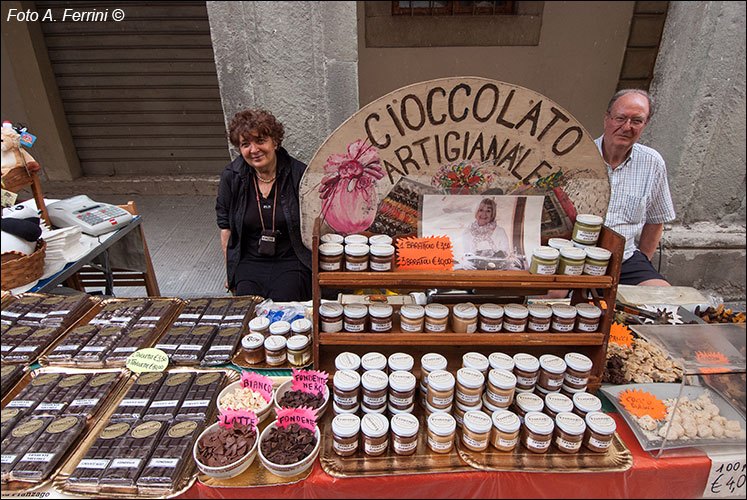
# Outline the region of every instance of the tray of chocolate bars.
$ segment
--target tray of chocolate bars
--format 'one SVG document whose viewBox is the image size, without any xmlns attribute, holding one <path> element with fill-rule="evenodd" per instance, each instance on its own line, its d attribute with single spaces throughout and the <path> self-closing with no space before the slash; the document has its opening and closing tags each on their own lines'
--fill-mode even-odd
<svg viewBox="0 0 747 500">
<path fill-rule="evenodd" d="M 66 460 L 53 480 L 53 488 L 61 493 L 89 498 L 130 498 L 136 495 L 145 498 L 169 498 L 185 492 L 196 481 L 196 470 L 192 455 L 194 442 L 207 425 L 213 423 L 216 413 L 216 399 L 222 388 L 239 379 L 239 373 L 230 369 L 197 369 L 178 367 L 162 372 L 147 372 L 132 377 L 119 397 L 85 437 L 74 453 Z"/>
</svg>

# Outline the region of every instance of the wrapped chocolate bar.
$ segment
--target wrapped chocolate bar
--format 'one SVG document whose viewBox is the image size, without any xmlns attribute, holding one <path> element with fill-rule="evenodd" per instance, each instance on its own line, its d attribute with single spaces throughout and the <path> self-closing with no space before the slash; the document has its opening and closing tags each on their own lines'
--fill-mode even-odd
<svg viewBox="0 0 747 500">
<path fill-rule="evenodd" d="M 194 299 L 188 301 L 172 325 L 177 326 L 186 326 L 190 327 L 194 326 L 207 308 L 209 304 L 209 299 Z"/>
<path fill-rule="evenodd" d="M 72 362 L 73 356 L 94 336 L 98 329 L 94 324 L 88 324 L 77 327 L 68 333 L 62 340 L 46 357 L 51 362 L 68 363 Z"/>
<path fill-rule="evenodd" d="M 230 305 L 230 299 L 212 299 L 200 318 L 197 323 L 199 325 L 220 325 Z"/>
<path fill-rule="evenodd" d="M 121 422 L 108 424 L 96 438 L 76 467 L 66 481 L 66 487 L 73 491 L 97 492 L 100 479 L 115 456 L 114 449 L 119 439 L 126 435 L 137 422 Z"/>
<path fill-rule="evenodd" d="M 65 376 L 47 393 L 43 399 L 31 412 L 31 416 L 61 416 L 69 404 L 86 384 L 91 376 L 87 374 L 75 374 Z"/>
<path fill-rule="evenodd" d="M 192 328 L 188 334 L 181 336 L 180 340 L 181 342 L 171 357 L 171 361 L 176 364 L 189 365 L 196 365 L 203 357 L 217 330 L 217 325 L 197 325 Z"/>
<path fill-rule="evenodd" d="M 62 377 L 62 374 L 56 373 L 38 374 L 20 391 L 18 395 L 7 404 L 5 408 L 16 408 L 20 409 L 24 416 L 30 413 L 56 385 Z"/>
<path fill-rule="evenodd" d="M 3 324 L 13 325 L 17 323 L 18 319 L 24 314 L 33 308 L 35 304 L 42 301 L 45 297 L 41 296 L 26 295 L 22 294 L 16 300 L 4 307 L 0 313 L 0 319 Z"/>
<path fill-rule="evenodd" d="M 73 356 L 72 361 L 76 364 L 82 365 L 91 364 L 101 364 L 104 360 L 112 348 L 123 335 L 123 331 L 122 327 L 116 326 L 107 326 L 102 328 Z"/>
<path fill-rule="evenodd" d="M 11 480 L 34 482 L 39 482 L 47 478 L 57 466 L 62 457 L 66 455 L 85 429 L 87 420 L 83 417 L 68 416 L 54 419 L 44 430 L 39 437 L 13 467 L 10 473 Z"/>
<path fill-rule="evenodd" d="M 221 326 L 226 327 L 235 327 L 242 328 L 247 317 L 251 315 L 251 307 L 254 302 L 253 299 L 243 298 L 241 299 L 231 300 L 228 308 L 221 323 Z"/>
<path fill-rule="evenodd" d="M 1 347 L 0 347 L 2 354 L 2 361 L 5 361 L 6 353 L 10 353 L 14 348 L 18 346 L 39 327 L 23 326 L 14 326 L 8 328 L 8 330 L 2 333 Z"/>
<path fill-rule="evenodd" d="M 151 304 L 138 319 L 133 326 L 133 328 L 140 328 L 144 327 L 153 328 L 160 328 L 164 326 L 171 316 L 173 311 L 178 307 L 178 303 L 171 299 L 151 299 Z"/>
<path fill-rule="evenodd" d="M 89 419 L 94 416 L 108 396 L 113 390 L 122 374 L 115 372 L 92 375 L 84 386 L 63 412 L 64 415 L 78 415 L 83 416 Z"/>
<path fill-rule="evenodd" d="M 24 366 L 17 364 L 4 364 L 0 369 L 0 396 L 4 397 L 19 380 L 23 377 L 24 371 Z"/>
<path fill-rule="evenodd" d="M 109 421 L 136 420 L 142 418 L 150 403 L 156 395 L 166 377 L 165 373 L 160 372 L 141 373 L 129 389 L 120 403 L 111 416 Z"/>
<path fill-rule="evenodd" d="M 154 327 L 150 326 L 139 326 L 129 330 L 119 338 L 117 342 L 108 353 L 105 359 L 106 366 L 124 366 L 128 357 L 134 352 L 144 346 L 152 337 L 154 333 Z"/>
<path fill-rule="evenodd" d="M 13 467 L 22 457 L 41 434 L 47 426 L 54 419 L 47 417 L 25 417 L 14 427 L 2 441 L 0 448 L 2 451 L 2 455 L 0 459 L 0 479 L 4 482 L 9 479 L 9 474 Z"/>
<path fill-rule="evenodd" d="M 181 339 L 187 336 L 192 328 L 191 326 L 172 326 L 158 342 L 154 347 L 162 351 L 163 351 L 170 359 L 182 342 Z"/>
<path fill-rule="evenodd" d="M 182 372 L 180 373 L 173 373 L 168 376 L 155 395 L 143 417 L 143 420 L 172 420 L 175 416 L 191 385 L 195 374 L 194 372 Z"/>
<path fill-rule="evenodd" d="M 20 316 L 16 322 L 16 325 L 34 326 L 38 327 L 42 325 L 42 320 L 46 318 L 52 306 L 44 306 L 44 300 L 36 303 L 27 311 Z"/>
<path fill-rule="evenodd" d="M 102 492 L 135 493 L 136 482 L 142 470 L 148 462 L 163 432 L 168 424 L 165 422 L 155 421 L 137 422 L 128 433 L 117 439 L 116 444 L 112 451 L 111 461 L 99 482 Z"/>
<path fill-rule="evenodd" d="M 191 460 L 191 454 L 195 441 L 202 431 L 204 426 L 204 422 L 192 421 L 178 421 L 169 425 L 158 443 L 147 464 L 137 481 L 138 488 L 149 489 L 154 488 L 168 490 L 175 490 L 179 480 L 186 466 Z"/>
<path fill-rule="evenodd" d="M 58 336 L 60 332 L 59 328 L 51 327 L 43 327 L 36 330 L 32 333 L 19 345 L 12 350 L 5 356 L 4 361 L 12 363 L 30 363 L 36 360 L 41 354 Z"/>
<path fill-rule="evenodd" d="M 130 327 L 136 323 L 139 318 L 150 304 L 150 299 L 131 299 L 133 300 L 121 301 L 116 300 L 106 303 L 96 315 L 89 323 L 99 326 L 113 326 Z"/>
<path fill-rule="evenodd" d="M 216 399 L 223 385 L 225 377 L 224 373 L 219 371 L 208 373 L 198 373 L 188 391 L 175 417 L 178 420 L 184 420 L 188 419 L 199 420 L 205 420 L 210 409 L 214 408 Z"/>
<path fill-rule="evenodd" d="M 7 434 L 20 420 L 23 416 L 23 411 L 19 408 L 4 408 L 0 413 L 0 441 L 5 438 Z"/>
<path fill-rule="evenodd" d="M 208 349 L 202 359 L 201 366 L 215 366 L 224 364 L 230 362 L 232 356 L 241 338 L 241 327 L 226 327 L 220 326 L 209 345 Z"/>
<path fill-rule="evenodd" d="M 70 326 L 77 317 L 90 308 L 91 304 L 91 298 L 85 294 L 65 296 L 58 295 L 50 297 L 42 301 L 42 306 L 50 306 L 49 312 L 41 322 L 44 326 L 62 326 L 66 327 Z"/>
</svg>

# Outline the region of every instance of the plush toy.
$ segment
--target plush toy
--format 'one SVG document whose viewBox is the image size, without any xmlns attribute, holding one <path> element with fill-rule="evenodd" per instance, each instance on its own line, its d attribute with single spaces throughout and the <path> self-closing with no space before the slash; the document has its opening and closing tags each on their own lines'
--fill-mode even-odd
<svg viewBox="0 0 747 500">
<path fill-rule="evenodd" d="M 9 122 L 4 122 L 1 127 L 2 143 L 2 176 L 6 175 L 9 171 L 18 166 L 25 166 L 29 172 L 35 172 L 40 170 L 40 165 L 34 159 L 30 153 L 20 147 L 20 135 L 12 126 Z"/>
<path fill-rule="evenodd" d="M 11 252 L 18 252 L 26 255 L 30 255 L 35 251 L 37 242 L 42 234 L 42 229 L 40 226 L 40 219 L 38 210 L 27 204 L 20 204 L 6 208 L 2 210 L 1 233 L 1 249 L 2 253 Z"/>
</svg>

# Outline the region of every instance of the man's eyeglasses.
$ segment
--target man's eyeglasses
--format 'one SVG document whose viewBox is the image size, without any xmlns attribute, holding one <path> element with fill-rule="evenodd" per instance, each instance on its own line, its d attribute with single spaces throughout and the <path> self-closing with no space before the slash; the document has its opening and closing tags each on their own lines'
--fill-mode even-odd
<svg viewBox="0 0 747 500">
<path fill-rule="evenodd" d="M 630 117 L 622 115 L 610 115 L 610 119 L 612 120 L 615 125 L 621 126 L 625 124 L 629 120 L 632 127 L 641 127 L 646 123 L 646 119 L 638 117 Z"/>
</svg>

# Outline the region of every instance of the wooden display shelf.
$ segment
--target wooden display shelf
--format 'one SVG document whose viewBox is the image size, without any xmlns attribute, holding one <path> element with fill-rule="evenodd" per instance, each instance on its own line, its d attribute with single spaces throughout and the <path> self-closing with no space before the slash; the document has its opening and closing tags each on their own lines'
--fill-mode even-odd
<svg viewBox="0 0 747 500">
<path fill-rule="evenodd" d="M 510 334 L 493 334 L 475 333 L 471 334 L 441 333 L 350 333 L 341 332 L 337 333 L 320 333 L 318 337 L 320 345 L 381 345 L 458 346 L 470 345 L 475 346 L 514 346 L 545 345 L 550 346 L 573 345 L 585 345 L 600 346 L 604 341 L 605 334 L 601 333 L 580 333 L 560 334 L 554 333 L 542 334 L 532 333 Z"/>
</svg>

